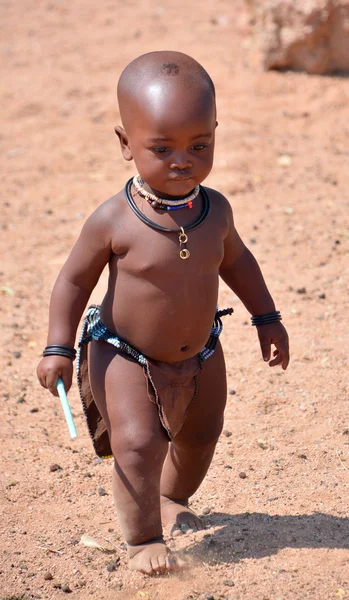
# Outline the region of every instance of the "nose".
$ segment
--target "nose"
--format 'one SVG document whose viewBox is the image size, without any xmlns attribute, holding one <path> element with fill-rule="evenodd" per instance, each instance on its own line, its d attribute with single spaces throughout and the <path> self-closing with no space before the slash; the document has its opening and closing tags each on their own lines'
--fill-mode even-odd
<svg viewBox="0 0 349 600">
<path fill-rule="evenodd" d="M 192 163 L 186 152 L 177 152 L 172 158 L 170 165 L 170 168 L 174 170 L 176 169 L 180 170 L 187 169 L 192 167 Z"/>
</svg>

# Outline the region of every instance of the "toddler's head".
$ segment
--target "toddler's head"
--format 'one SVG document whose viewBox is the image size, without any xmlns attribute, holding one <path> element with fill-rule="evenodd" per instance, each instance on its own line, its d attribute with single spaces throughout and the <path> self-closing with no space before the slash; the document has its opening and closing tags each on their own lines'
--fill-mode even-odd
<svg viewBox="0 0 349 600">
<path fill-rule="evenodd" d="M 120 141 L 123 155 L 126 160 L 134 160 L 141 177 L 152 190 L 162 196 L 183 196 L 205 179 L 212 169 L 216 122 L 215 90 L 211 78 L 202 66 L 194 59 L 180 52 L 160 51 L 143 55 L 133 61 L 126 67 L 121 75 L 118 86 L 118 98 L 122 125 L 115 128 Z"/>
</svg>

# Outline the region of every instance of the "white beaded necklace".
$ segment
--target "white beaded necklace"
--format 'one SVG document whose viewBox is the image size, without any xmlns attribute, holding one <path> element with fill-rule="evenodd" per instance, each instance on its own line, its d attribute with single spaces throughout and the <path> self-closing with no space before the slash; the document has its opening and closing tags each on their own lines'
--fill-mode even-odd
<svg viewBox="0 0 349 600">
<path fill-rule="evenodd" d="M 188 206 L 188 208 L 192 208 L 192 202 L 198 195 L 200 190 L 200 186 L 196 186 L 192 193 L 179 200 L 171 200 L 158 197 L 156 195 L 149 192 L 143 187 L 144 183 L 143 179 L 138 174 L 133 177 L 133 184 L 138 194 L 140 195 L 150 203 L 153 208 L 161 208 L 163 204 L 169 210 L 183 207 Z"/>
</svg>

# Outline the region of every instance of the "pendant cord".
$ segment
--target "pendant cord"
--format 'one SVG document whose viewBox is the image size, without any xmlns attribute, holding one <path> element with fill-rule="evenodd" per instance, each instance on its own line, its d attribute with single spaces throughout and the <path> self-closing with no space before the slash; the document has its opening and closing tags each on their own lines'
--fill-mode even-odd
<svg viewBox="0 0 349 600">
<path fill-rule="evenodd" d="M 159 231 L 171 233 L 181 233 L 183 227 L 173 228 L 167 228 L 163 226 L 159 225 L 146 217 L 139 209 L 134 200 L 131 193 L 131 189 L 133 178 L 131 177 L 127 182 L 124 190 L 126 199 L 130 207 L 139 219 L 143 222 L 150 227 Z M 201 214 L 196 221 L 189 225 L 185 226 L 185 230 L 188 231 L 192 230 L 202 224 L 207 217 L 209 213 L 210 209 L 210 200 L 208 195 L 205 189 L 200 185 L 200 191 L 203 197 L 203 209 Z"/>
</svg>

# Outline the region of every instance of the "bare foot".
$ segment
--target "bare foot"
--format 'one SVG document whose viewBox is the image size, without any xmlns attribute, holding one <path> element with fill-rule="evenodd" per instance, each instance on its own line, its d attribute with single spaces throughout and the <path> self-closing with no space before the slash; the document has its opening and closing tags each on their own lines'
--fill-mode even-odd
<svg viewBox="0 0 349 600">
<path fill-rule="evenodd" d="M 195 531 L 203 529 L 203 523 L 195 513 L 188 508 L 186 504 L 179 501 L 175 501 L 161 495 L 161 517 L 164 528 L 165 526 L 172 536 L 176 537 L 190 530 Z"/>
<path fill-rule="evenodd" d="M 186 567 L 186 563 L 177 556 L 171 554 L 161 538 L 139 545 L 128 545 L 129 567 L 132 570 L 136 570 L 148 575 L 155 575 L 182 570 Z"/>
</svg>

